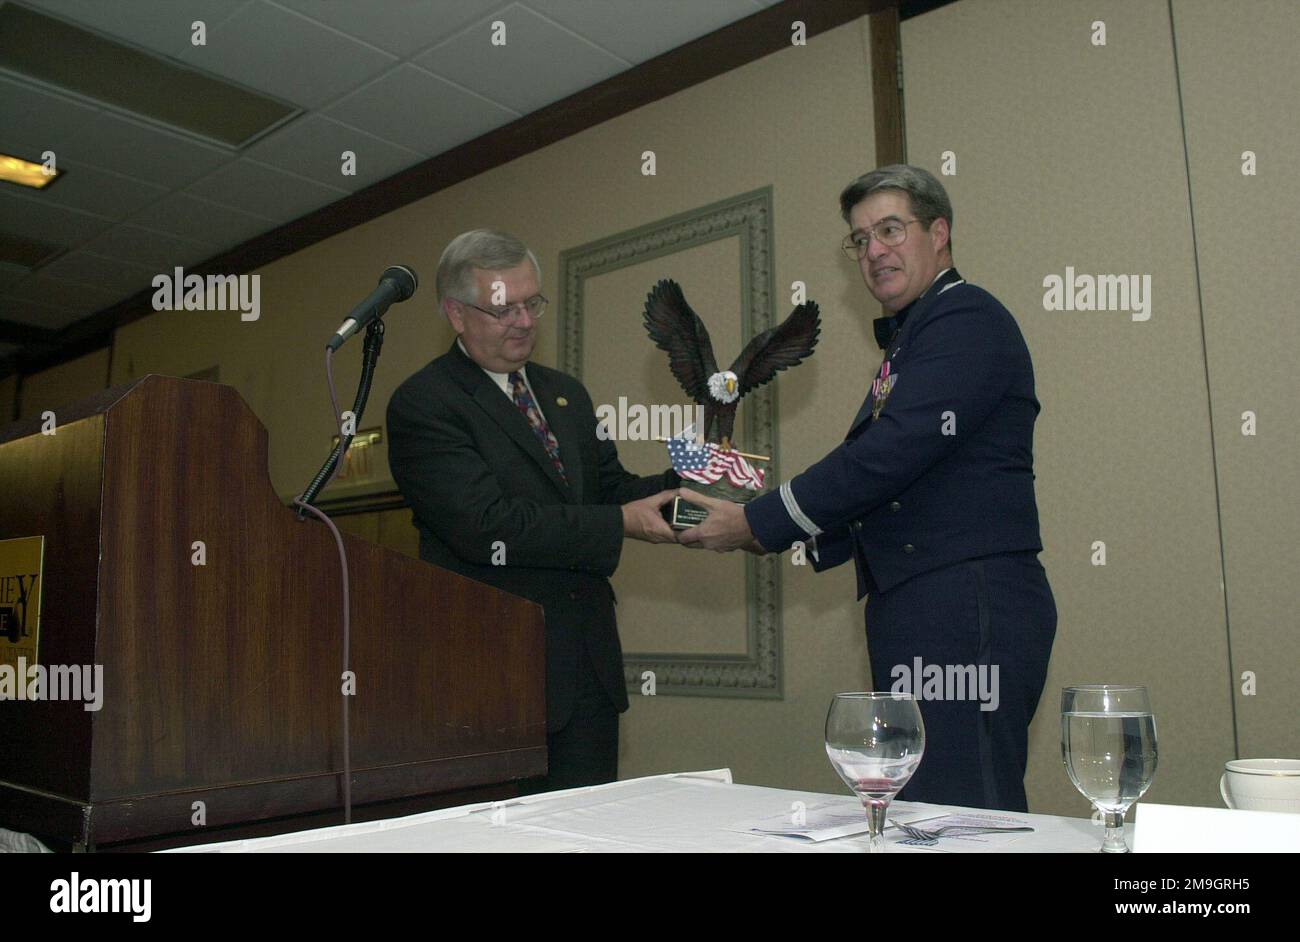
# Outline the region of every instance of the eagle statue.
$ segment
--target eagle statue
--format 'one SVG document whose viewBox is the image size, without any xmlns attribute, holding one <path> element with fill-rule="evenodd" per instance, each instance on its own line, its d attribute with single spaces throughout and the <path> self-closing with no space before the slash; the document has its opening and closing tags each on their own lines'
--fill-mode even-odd
<svg viewBox="0 0 1300 942">
<path fill-rule="evenodd" d="M 808 301 L 796 307 L 782 323 L 753 337 L 727 371 L 719 371 L 708 333 L 703 322 L 687 303 L 677 282 L 666 279 L 658 282 L 645 301 L 644 322 L 649 335 L 658 347 L 668 353 L 672 372 L 688 395 L 704 409 L 704 434 L 706 440 L 720 443 L 724 450 L 730 449 L 736 410 L 740 399 L 750 391 L 771 381 L 777 372 L 795 366 L 813 352 L 820 332 L 819 308 L 815 302 Z"/>
</svg>

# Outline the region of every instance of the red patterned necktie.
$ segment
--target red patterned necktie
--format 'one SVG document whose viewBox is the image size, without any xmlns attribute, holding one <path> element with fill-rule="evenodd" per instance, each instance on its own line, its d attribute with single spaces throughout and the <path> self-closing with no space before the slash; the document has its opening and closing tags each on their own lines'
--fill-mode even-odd
<svg viewBox="0 0 1300 942">
<path fill-rule="evenodd" d="M 564 468 L 559 455 L 558 441 L 545 422 L 519 372 L 510 372 L 508 379 L 511 385 L 513 402 L 526 419 L 551 459 L 562 480 L 568 483 Z"/>
</svg>

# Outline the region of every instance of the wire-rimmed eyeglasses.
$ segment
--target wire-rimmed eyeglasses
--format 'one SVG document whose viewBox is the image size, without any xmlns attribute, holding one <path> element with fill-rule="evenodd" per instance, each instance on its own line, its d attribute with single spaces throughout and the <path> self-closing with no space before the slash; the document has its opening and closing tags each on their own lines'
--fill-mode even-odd
<svg viewBox="0 0 1300 942">
<path fill-rule="evenodd" d="M 527 311 L 534 320 L 543 316 L 549 303 L 547 299 L 539 293 L 525 300 L 496 308 L 485 308 L 469 302 L 462 301 L 458 302 L 482 312 L 505 324 L 517 324 L 522 317 L 523 312 Z"/>
<path fill-rule="evenodd" d="M 869 249 L 870 242 L 873 237 L 884 245 L 893 247 L 903 243 L 907 236 L 907 226 L 920 220 L 914 219 L 905 221 L 896 219 L 887 219 L 868 229 L 859 229 L 848 234 L 841 243 L 841 249 L 850 260 L 857 261 L 865 257 Z"/>
</svg>

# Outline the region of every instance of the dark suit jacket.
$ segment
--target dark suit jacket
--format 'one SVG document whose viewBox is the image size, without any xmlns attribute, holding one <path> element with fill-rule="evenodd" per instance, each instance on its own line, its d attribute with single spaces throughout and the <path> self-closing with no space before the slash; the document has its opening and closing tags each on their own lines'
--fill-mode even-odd
<svg viewBox="0 0 1300 942">
<path fill-rule="evenodd" d="M 991 294 L 971 284 L 956 284 L 961 278 L 953 268 L 944 274 L 913 305 L 886 354 L 893 383 L 878 417 L 873 419 L 870 391 L 843 444 L 788 483 L 800 513 L 824 531 L 816 540 L 818 571 L 856 559 L 859 599 L 870 591 L 887 591 L 909 578 L 959 561 L 1008 552 L 1041 550 L 1032 465 L 1033 427 L 1039 408 L 1029 352 L 1014 318 Z M 779 492 L 754 499 L 745 509 L 753 534 L 767 549 L 782 550 L 811 537 L 796 522 Z"/>
<path fill-rule="evenodd" d="M 608 581 L 619 563 L 623 539 L 621 504 L 679 485 L 675 473 L 638 478 L 621 467 L 614 442 L 597 439 L 594 406 L 580 381 L 536 363 L 527 364 L 527 379 L 549 426 L 557 439 L 568 482 L 563 480 L 523 415 L 488 375 L 453 343 L 451 350 L 408 378 L 394 393 L 387 410 L 390 468 L 398 487 L 411 506 L 423 560 L 537 602 L 545 608 L 548 730 L 562 729 L 572 715 L 583 646 L 588 651 L 602 685 L 620 713 L 628 707 L 613 591 Z M 504 549 L 505 565 L 492 564 L 496 549 Z"/>
</svg>

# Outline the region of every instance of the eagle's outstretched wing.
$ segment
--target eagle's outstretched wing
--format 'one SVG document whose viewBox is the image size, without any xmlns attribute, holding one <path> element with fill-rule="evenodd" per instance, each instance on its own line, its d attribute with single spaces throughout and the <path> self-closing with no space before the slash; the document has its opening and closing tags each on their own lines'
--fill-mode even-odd
<svg viewBox="0 0 1300 942">
<path fill-rule="evenodd" d="M 820 331 L 818 304 L 808 301 L 800 305 L 779 325 L 756 336 L 748 343 L 730 369 L 739 377 L 738 391 L 741 396 L 768 382 L 781 370 L 792 367 L 811 354 L 817 342 Z"/>
<path fill-rule="evenodd" d="M 711 402 L 708 389 L 708 380 L 718 369 L 707 330 L 701 320 L 686 302 L 680 287 L 676 282 L 666 279 L 658 282 L 653 290 L 648 294 L 645 306 L 644 321 L 648 333 L 657 346 L 669 354 L 671 370 L 687 394 L 698 404 Z"/>
</svg>

